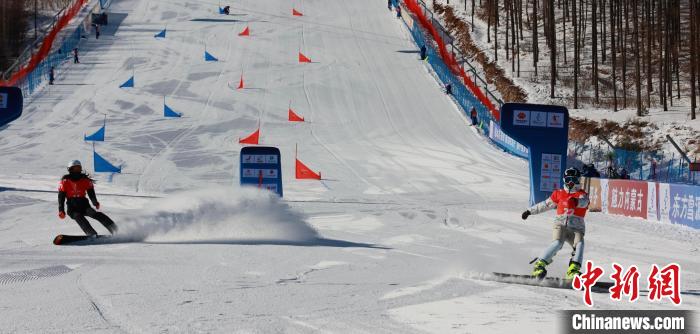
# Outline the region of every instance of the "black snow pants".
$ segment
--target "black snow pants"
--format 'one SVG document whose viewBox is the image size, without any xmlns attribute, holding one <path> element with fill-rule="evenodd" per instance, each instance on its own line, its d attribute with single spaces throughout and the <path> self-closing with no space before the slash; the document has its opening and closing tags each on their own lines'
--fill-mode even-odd
<svg viewBox="0 0 700 334">
<path fill-rule="evenodd" d="M 88 235 L 96 235 L 97 233 L 94 229 L 90 224 L 86 217 L 89 217 L 98 220 L 104 227 L 108 229 L 111 234 L 115 234 L 117 231 L 117 226 L 108 216 L 101 212 L 96 211 L 91 207 L 87 207 L 84 212 L 76 211 L 69 212 L 70 217 L 75 220 L 83 231 Z"/>
</svg>

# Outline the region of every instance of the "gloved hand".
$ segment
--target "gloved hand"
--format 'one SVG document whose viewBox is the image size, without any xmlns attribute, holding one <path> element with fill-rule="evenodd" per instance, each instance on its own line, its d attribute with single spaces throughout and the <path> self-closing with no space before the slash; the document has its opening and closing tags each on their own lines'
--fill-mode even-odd
<svg viewBox="0 0 700 334">
<path fill-rule="evenodd" d="M 95 202 L 94 205 L 97 210 L 101 209 L 100 208 L 100 204 L 99 202 Z"/>
<path fill-rule="evenodd" d="M 528 210 L 527 210 L 523 212 L 521 216 L 522 219 L 525 220 L 527 219 L 530 214 L 531 216 L 531 212 Z"/>
<path fill-rule="evenodd" d="M 67 214 L 63 211 L 59 211 L 58 216 L 61 219 L 65 219 L 66 215 Z"/>
<path fill-rule="evenodd" d="M 573 197 L 571 198 L 569 198 L 567 202 L 567 208 L 574 209 L 572 208 L 577 208 L 578 204 L 578 199 Z"/>
</svg>

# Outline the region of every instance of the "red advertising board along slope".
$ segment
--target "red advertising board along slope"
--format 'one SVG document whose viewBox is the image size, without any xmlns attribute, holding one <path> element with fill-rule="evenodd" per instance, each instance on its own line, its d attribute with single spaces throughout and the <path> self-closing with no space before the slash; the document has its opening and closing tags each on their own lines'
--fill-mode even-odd
<svg viewBox="0 0 700 334">
<path fill-rule="evenodd" d="M 608 213 L 632 217 L 647 218 L 647 205 L 648 187 L 647 183 L 643 181 L 623 180 L 608 180 L 607 208 Z"/>
</svg>

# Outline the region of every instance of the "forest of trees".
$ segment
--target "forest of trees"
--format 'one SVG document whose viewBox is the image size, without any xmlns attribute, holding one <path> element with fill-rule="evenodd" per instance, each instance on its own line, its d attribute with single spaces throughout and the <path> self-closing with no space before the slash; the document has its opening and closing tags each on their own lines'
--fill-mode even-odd
<svg viewBox="0 0 700 334">
<path fill-rule="evenodd" d="M 513 75 L 521 76 L 521 54 L 529 51 L 532 64 L 527 66 L 535 80 L 549 80 L 551 98 L 555 97 L 557 86 L 565 85 L 573 89 L 572 108 L 578 108 L 584 104 L 615 109 L 634 107 L 641 117 L 649 107 L 662 107 L 666 110 L 681 98 L 690 100 L 691 118 L 696 119 L 697 92 L 700 87 L 700 57 L 696 56 L 700 47 L 700 21 L 697 17 L 700 10 L 700 0 L 462 0 L 456 5 L 454 0 L 452 6 L 463 6 L 473 22 L 474 14 L 487 23 L 488 42 L 493 45 L 494 50 L 505 50 L 506 57 L 511 63 Z M 546 44 L 548 56 L 543 56 L 540 43 Z M 498 53 L 494 52 L 493 57 L 498 58 Z"/>
<path fill-rule="evenodd" d="M 40 38 L 42 33 L 42 27 L 51 23 L 55 15 L 64 8 L 71 4 L 73 0 L 0 0 L 0 73 L 4 72 L 16 59 L 25 48 L 33 41 L 35 37 Z M 39 31 L 34 32 L 34 21 L 36 17 Z"/>
<path fill-rule="evenodd" d="M 24 1 L 18 0 L 0 0 L 0 72 L 5 70 L 19 54 L 21 48 L 24 42 L 27 29 L 26 16 L 24 5 Z"/>
</svg>

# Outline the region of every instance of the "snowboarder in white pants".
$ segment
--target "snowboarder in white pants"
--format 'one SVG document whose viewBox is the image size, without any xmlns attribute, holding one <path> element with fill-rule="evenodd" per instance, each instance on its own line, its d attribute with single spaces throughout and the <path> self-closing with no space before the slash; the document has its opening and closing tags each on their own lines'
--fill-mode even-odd
<svg viewBox="0 0 700 334">
<path fill-rule="evenodd" d="M 538 214 L 556 208 L 557 212 L 553 228 L 553 240 L 549 247 L 536 259 L 532 275 L 539 278 L 544 278 L 547 273 L 546 266 L 551 263 L 554 256 L 563 246 L 564 242 L 568 242 L 573 248 L 572 256 L 567 273 L 566 279 L 572 279 L 580 273 L 581 263 L 583 262 L 585 225 L 584 218 L 588 210 L 589 200 L 588 194 L 580 188 L 580 179 L 581 173 L 574 167 L 567 169 L 564 174 L 564 188 L 555 190 L 547 200 L 539 203 L 522 213 L 523 221 L 531 214 Z"/>
</svg>

